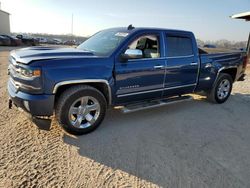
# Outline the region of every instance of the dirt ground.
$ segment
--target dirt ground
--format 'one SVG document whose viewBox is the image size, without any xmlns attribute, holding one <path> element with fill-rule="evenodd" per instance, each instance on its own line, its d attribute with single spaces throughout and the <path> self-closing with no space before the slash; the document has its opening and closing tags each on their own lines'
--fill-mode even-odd
<svg viewBox="0 0 250 188">
<path fill-rule="evenodd" d="M 8 48 L 1 48 L 0 53 L 0 163 L 0 187 L 171 187 L 227 187 L 250 187 L 250 73 L 249 67 L 247 80 L 234 84 L 233 94 L 228 101 L 221 105 L 209 104 L 204 98 L 195 96 L 195 100 L 129 114 L 123 114 L 116 110 L 109 110 L 103 124 L 93 133 L 82 136 L 72 136 L 65 133 L 54 120 L 49 131 L 40 129 L 23 114 L 15 109 L 9 110 L 7 106 L 8 97 L 6 92 Z"/>
</svg>

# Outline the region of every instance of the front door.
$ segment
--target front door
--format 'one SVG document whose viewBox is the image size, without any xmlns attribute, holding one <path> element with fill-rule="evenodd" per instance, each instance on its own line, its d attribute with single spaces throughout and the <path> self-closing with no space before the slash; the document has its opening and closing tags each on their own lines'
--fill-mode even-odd
<svg viewBox="0 0 250 188">
<path fill-rule="evenodd" d="M 118 104 L 125 104 L 125 103 L 161 97 L 163 93 L 163 86 L 165 71 L 165 61 L 162 57 L 162 49 L 160 49 L 161 39 L 160 33 L 155 33 L 151 34 L 140 35 L 133 38 L 127 47 L 124 48 L 124 51 L 128 49 L 137 49 L 142 51 L 142 57 L 138 59 L 129 59 L 125 62 L 121 60 L 116 60 L 115 67 L 115 97 L 116 95 L 115 103 Z"/>
</svg>

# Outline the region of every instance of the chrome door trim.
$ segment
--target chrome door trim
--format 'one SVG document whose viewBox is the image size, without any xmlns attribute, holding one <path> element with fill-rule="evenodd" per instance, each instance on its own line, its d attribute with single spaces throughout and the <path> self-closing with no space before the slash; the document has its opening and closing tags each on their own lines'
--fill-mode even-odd
<svg viewBox="0 0 250 188">
<path fill-rule="evenodd" d="M 53 89 L 53 94 L 55 94 L 59 87 L 65 85 L 74 84 L 89 83 L 102 83 L 106 84 L 107 88 L 108 86 L 108 91 L 109 97 L 108 95 L 109 100 L 109 104 L 112 104 L 112 95 L 111 88 L 108 81 L 103 79 L 84 79 L 82 80 L 74 80 L 64 81 L 56 83 Z"/>
<path fill-rule="evenodd" d="M 166 57 L 167 59 L 180 58 L 185 58 L 194 57 L 194 54 L 190 55 L 180 56 L 174 56 Z"/>
<path fill-rule="evenodd" d="M 138 61 L 142 61 L 155 60 L 163 60 L 177 58 L 187 58 L 194 57 L 194 53 L 193 55 L 179 56 L 174 56 L 166 57 L 162 56 L 164 57 L 151 58 L 147 58 L 133 59 L 129 59 L 128 62 Z"/>
<path fill-rule="evenodd" d="M 154 92 L 160 91 L 169 90 L 180 88 L 187 87 L 196 86 L 196 83 L 192 84 L 190 84 L 179 86 L 165 88 L 159 89 L 150 90 L 146 91 L 137 92 L 133 93 L 123 94 L 117 96 L 118 98 L 128 96 L 142 94 Z"/>
<path fill-rule="evenodd" d="M 158 57 L 156 58 L 147 58 L 133 59 L 128 59 L 128 62 L 141 61 L 148 61 L 151 60 L 149 61 L 156 60 L 164 60 L 167 58 L 165 57 Z"/>
<path fill-rule="evenodd" d="M 192 63 L 189 64 L 191 65 L 198 65 L 198 63 L 194 62 Z"/>
<path fill-rule="evenodd" d="M 157 65 L 153 67 L 155 68 L 153 69 L 162 69 L 166 67 L 163 65 Z"/>
</svg>

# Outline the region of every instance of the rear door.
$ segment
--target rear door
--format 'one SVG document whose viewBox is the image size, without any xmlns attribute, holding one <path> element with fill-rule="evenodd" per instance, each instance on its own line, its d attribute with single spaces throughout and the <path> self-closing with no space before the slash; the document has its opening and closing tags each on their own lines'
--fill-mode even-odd
<svg viewBox="0 0 250 188">
<path fill-rule="evenodd" d="M 199 62 L 198 53 L 196 48 L 196 41 L 194 41 L 193 35 L 189 34 L 182 33 L 178 34 L 173 33 L 167 33 L 165 37 L 166 41 L 166 53 L 167 59 L 166 74 L 164 84 L 164 96 L 176 94 L 189 93 L 194 90 L 196 86 L 199 67 Z"/>
</svg>

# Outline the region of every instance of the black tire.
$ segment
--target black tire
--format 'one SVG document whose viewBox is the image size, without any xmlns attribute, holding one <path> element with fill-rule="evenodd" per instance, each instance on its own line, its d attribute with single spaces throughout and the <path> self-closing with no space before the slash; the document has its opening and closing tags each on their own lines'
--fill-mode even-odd
<svg viewBox="0 0 250 188">
<path fill-rule="evenodd" d="M 97 89 L 90 86 L 84 85 L 80 85 L 78 86 L 74 86 L 68 89 L 62 93 L 57 102 L 55 111 L 56 117 L 57 120 L 62 127 L 68 132 L 72 134 L 79 135 L 85 134 L 89 133 L 93 131 L 100 125 L 103 120 L 105 116 L 107 105 L 107 103 L 105 98 L 103 94 L 98 90 Z M 91 97 L 97 100 L 99 104 L 99 115 L 98 117 L 93 124 L 88 127 L 84 128 L 78 128 L 72 125 L 72 124 L 69 117 L 69 112 L 70 108 L 74 102 L 83 97 Z"/>
<path fill-rule="evenodd" d="M 229 97 L 231 93 L 233 84 L 233 80 L 231 76 L 231 75 L 224 73 L 220 73 L 218 77 L 212 89 L 207 93 L 207 97 L 208 101 L 213 102 L 211 103 L 216 103 L 220 104 L 225 102 Z M 222 82 L 224 81 L 227 80 L 229 84 L 229 90 L 227 94 L 224 98 L 220 98 L 219 94 L 218 93 L 219 87 Z"/>
</svg>

